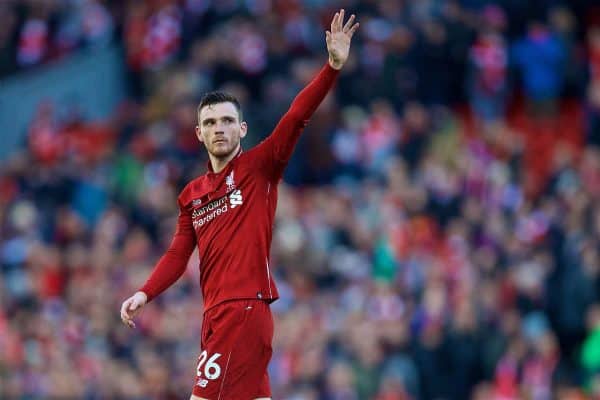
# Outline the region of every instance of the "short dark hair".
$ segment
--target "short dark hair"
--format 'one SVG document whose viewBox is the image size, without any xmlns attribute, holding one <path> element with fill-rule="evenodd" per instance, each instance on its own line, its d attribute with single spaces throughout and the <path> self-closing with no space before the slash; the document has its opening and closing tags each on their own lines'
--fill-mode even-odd
<svg viewBox="0 0 600 400">
<path fill-rule="evenodd" d="M 199 105 L 197 109 L 198 119 L 200 118 L 200 112 L 203 107 L 220 103 L 224 103 L 228 102 L 232 103 L 235 107 L 238 113 L 238 117 L 240 122 L 241 122 L 243 118 L 240 104 L 237 98 L 230 94 L 224 92 L 216 91 L 212 91 L 204 94 L 200 101 Z"/>
</svg>

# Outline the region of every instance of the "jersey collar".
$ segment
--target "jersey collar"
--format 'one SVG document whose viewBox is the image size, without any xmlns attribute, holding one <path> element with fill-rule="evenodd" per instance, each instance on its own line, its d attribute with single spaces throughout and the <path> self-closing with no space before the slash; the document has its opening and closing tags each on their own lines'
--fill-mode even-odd
<svg viewBox="0 0 600 400">
<path fill-rule="evenodd" d="M 226 165 L 221 172 L 225 171 L 229 166 L 231 163 L 233 161 L 241 155 L 243 151 L 241 145 L 235 157 L 230 160 Z M 212 174 L 216 174 L 215 173 L 211 164 L 210 159 L 207 162 L 207 169 L 208 173 Z"/>
</svg>

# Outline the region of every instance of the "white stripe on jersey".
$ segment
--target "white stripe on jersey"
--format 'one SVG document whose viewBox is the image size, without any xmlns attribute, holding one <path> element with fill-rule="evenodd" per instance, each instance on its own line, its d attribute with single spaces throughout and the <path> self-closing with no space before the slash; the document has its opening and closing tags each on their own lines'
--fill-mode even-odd
<svg viewBox="0 0 600 400">
<path fill-rule="evenodd" d="M 266 259 L 267 277 L 268 278 L 269 288 L 269 293 L 271 299 L 272 297 L 271 282 L 270 275 L 269 262 L 267 257 Z"/>
</svg>

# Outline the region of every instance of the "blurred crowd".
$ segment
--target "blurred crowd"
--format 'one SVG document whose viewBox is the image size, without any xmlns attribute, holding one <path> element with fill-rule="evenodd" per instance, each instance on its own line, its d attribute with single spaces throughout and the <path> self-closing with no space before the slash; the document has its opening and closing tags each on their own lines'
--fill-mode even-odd
<svg viewBox="0 0 600 400">
<path fill-rule="evenodd" d="M 120 43 L 127 68 L 130 96 L 105 121 L 88 121 L 77 108 L 60 116 L 54 103 L 41 103 L 20 149 L 0 165 L 0 399 L 183 399 L 190 394 L 198 354 L 202 313 L 196 253 L 182 279 L 144 309 L 135 330 L 129 330 L 119 321 L 119 304 L 141 286 L 172 237 L 177 211 L 176 198 L 183 185 L 206 170 L 206 154 L 194 135 L 197 103 L 203 92 L 220 88 L 239 97 L 250 131 L 242 146 L 249 148 L 268 134 L 296 94 L 326 61 L 324 31 L 339 6 L 358 15 L 361 26 L 334 93 L 327 97 L 306 128 L 281 185 L 272 252 L 281 299 L 273 304 L 276 328 L 270 374 L 274 399 L 291 400 L 491 400 L 600 399 L 600 12 L 591 1 L 379 0 L 148 0 L 3 0 L 0 9 L 0 76 L 32 70 L 83 48 Z"/>
</svg>

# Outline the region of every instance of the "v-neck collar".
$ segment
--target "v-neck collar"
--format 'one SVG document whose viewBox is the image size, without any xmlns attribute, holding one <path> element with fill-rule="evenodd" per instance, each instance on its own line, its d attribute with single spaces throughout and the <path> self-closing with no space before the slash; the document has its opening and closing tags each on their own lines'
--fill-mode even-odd
<svg viewBox="0 0 600 400">
<path fill-rule="evenodd" d="M 225 166 L 220 172 L 214 172 L 210 159 L 207 162 L 207 175 L 218 175 L 229 169 L 230 166 L 234 160 L 240 156 L 243 150 L 241 146 L 237 153 Z"/>
</svg>

